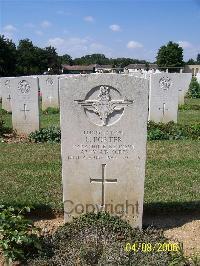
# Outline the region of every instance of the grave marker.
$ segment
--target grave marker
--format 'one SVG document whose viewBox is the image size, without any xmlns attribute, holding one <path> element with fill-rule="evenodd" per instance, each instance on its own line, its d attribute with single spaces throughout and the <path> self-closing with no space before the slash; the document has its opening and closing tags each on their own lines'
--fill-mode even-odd
<svg viewBox="0 0 200 266">
<path fill-rule="evenodd" d="M 42 110 L 46 110 L 48 107 L 57 108 L 59 107 L 59 99 L 58 94 L 59 96 L 58 87 L 58 76 L 56 75 L 42 75 L 40 76 L 39 77 L 39 84 L 42 95 Z"/>
<path fill-rule="evenodd" d="M 196 77 L 198 82 L 200 83 L 200 73 L 197 73 Z"/>
<path fill-rule="evenodd" d="M 184 100 L 186 95 L 189 88 L 190 83 L 192 78 L 192 74 L 190 73 L 182 73 L 178 74 L 177 72 L 176 77 L 177 83 L 175 84 L 178 90 L 178 101 L 179 105 L 180 105 L 184 104 Z"/>
<path fill-rule="evenodd" d="M 17 131 L 18 134 L 28 134 L 37 130 L 39 130 L 39 112 L 38 89 L 38 78 L 32 77 L 20 77 L 12 79 L 11 83 L 12 89 L 12 119 L 13 129 Z"/>
<path fill-rule="evenodd" d="M 2 96 L 2 109 L 7 110 L 5 111 L 10 112 L 12 111 L 11 108 L 11 79 L 14 79 L 11 77 L 2 77 L 1 80 Z"/>
<path fill-rule="evenodd" d="M 166 123 L 170 121 L 172 121 L 177 122 L 178 102 L 178 90 L 176 85 L 178 82 L 178 78 L 176 74 L 166 73 L 156 73 L 150 75 L 150 83 L 149 106 L 149 120 Z"/>
<path fill-rule="evenodd" d="M 114 215 L 118 215 L 127 220 L 132 226 L 141 228 L 142 222 L 144 183 L 146 152 L 147 122 L 148 108 L 148 82 L 147 80 L 127 75 L 109 74 L 92 74 L 60 79 L 61 134 L 62 138 L 61 142 L 62 164 L 63 193 L 65 217 L 65 221 L 69 221 L 74 217 L 89 211 L 107 211 Z"/>
</svg>

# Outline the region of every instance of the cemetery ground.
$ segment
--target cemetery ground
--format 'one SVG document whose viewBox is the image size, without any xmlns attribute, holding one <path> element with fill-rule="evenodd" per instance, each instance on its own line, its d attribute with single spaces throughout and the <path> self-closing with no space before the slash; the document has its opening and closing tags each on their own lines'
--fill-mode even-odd
<svg viewBox="0 0 200 266">
<path fill-rule="evenodd" d="M 163 228 L 167 237 L 178 240 L 183 243 L 184 251 L 186 255 L 194 254 L 200 251 L 200 216 L 199 212 L 200 204 L 200 190 L 199 186 L 200 180 L 200 140 L 165 140 L 163 141 L 148 141 L 147 148 L 147 156 L 144 207 L 144 226 L 151 224 L 160 228 Z M 37 221 L 36 224 L 40 226 L 49 233 L 63 223 L 62 189 L 61 184 L 61 168 L 60 147 L 60 143 L 31 143 L 27 140 L 23 139 L 20 143 L 15 143 L 14 139 L 6 143 L 2 140 L 0 143 L 0 178 L 1 186 L 0 191 L 1 195 L 0 200 L 0 204 L 23 207 L 28 206 L 34 207 L 31 218 Z M 178 116 L 178 123 L 183 124 L 193 124 L 200 121 L 200 99 L 187 99 L 185 107 L 180 108 Z M 59 113 L 41 113 L 41 127 L 46 127 L 52 125 L 59 126 Z M 11 127 L 11 114 L 3 114 L 3 119 L 7 127 Z"/>
</svg>

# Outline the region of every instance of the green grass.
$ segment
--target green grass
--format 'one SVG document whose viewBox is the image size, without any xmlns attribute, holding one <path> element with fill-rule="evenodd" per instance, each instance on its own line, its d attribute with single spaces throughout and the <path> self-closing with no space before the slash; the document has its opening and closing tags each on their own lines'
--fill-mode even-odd
<svg viewBox="0 0 200 266">
<path fill-rule="evenodd" d="M 59 114 L 54 114 L 48 115 L 40 113 L 40 118 L 41 128 L 45 128 L 50 126 L 52 125 L 56 126 L 60 126 L 60 114 L 58 113 Z"/>
<path fill-rule="evenodd" d="M 153 204 L 168 206 L 169 207 L 175 205 L 177 206 L 195 208 L 197 203 L 200 208 L 200 189 L 199 185 L 200 181 L 200 141 L 158 141 L 156 142 L 149 142 L 147 148 L 147 165 L 146 170 L 145 193 L 145 203 L 155 205 Z"/>
<path fill-rule="evenodd" d="M 182 110 L 178 112 L 178 123 L 181 124 L 186 124 L 190 125 L 188 124 L 200 123 L 200 110 Z"/>
<path fill-rule="evenodd" d="M 27 143 L 19 144 L 12 144 L 0 143 L 0 182 L 1 186 L 0 191 L 1 196 L 0 198 L 0 202 L 7 205 L 22 206 L 32 205 L 38 208 L 42 208 L 44 206 L 50 207 L 59 211 L 62 207 L 61 169 L 60 145 L 44 144 L 31 144 Z"/>
<path fill-rule="evenodd" d="M 198 99 L 189 98 L 185 98 L 185 104 L 194 105 L 200 105 L 200 98 Z"/>
<path fill-rule="evenodd" d="M 49 114 L 51 115 L 43 114 L 41 111 L 40 113 L 40 126 L 41 128 L 45 128 L 51 125 L 59 126 L 60 124 L 60 114 Z M 11 128 L 12 128 L 12 115 L 10 114 L 3 114 L 2 116 L 3 118 L 4 123 L 5 121 L 5 126 Z"/>
<path fill-rule="evenodd" d="M 178 123 L 183 124 L 189 124 L 200 123 L 200 110 L 179 110 L 178 115 Z M 185 104 L 188 105 L 199 105 L 200 107 L 200 99 L 194 99 L 186 98 L 185 100 Z"/>
<path fill-rule="evenodd" d="M 0 191 L 0 203 L 11 205 L 32 205 L 40 209 L 47 210 L 51 209 L 61 211 L 62 207 L 61 165 L 60 150 L 60 144 L 38 144 L 28 143 L 12 144 L 0 143 L 0 182 L 1 186 Z M 146 206 L 157 206 L 161 205 L 168 206 L 178 206 L 194 208 L 200 207 L 199 196 L 200 192 L 199 188 L 200 178 L 200 142 L 196 141 L 179 141 L 152 141 L 148 143 L 145 189 L 145 202 Z M 190 110 L 181 110 L 179 113 L 178 122 L 184 124 L 200 122 L 200 111 Z M 41 113 L 41 127 L 46 127 L 52 125 L 59 126 L 59 114 L 46 115 Z M 6 126 L 11 127 L 11 114 L 4 114 L 3 116 Z M 200 104 L 200 99 L 186 99 L 186 104 L 191 104 L 195 105 Z"/>
<path fill-rule="evenodd" d="M 12 144 L 0 143 L 0 182 L 1 186 L 0 191 L 0 204 L 17 205 L 23 206 L 32 205 L 39 209 L 48 210 L 52 209 L 58 211 L 62 211 L 62 198 L 61 171 L 60 144 Z M 165 206 L 178 205 L 185 207 L 195 208 L 200 207 L 197 203 L 199 199 L 200 167 L 200 142 L 194 141 L 157 141 L 148 143 L 147 161 L 147 165 L 145 187 L 145 201 L 146 205 L 150 205 L 155 204 L 160 205 L 164 204 Z"/>
</svg>

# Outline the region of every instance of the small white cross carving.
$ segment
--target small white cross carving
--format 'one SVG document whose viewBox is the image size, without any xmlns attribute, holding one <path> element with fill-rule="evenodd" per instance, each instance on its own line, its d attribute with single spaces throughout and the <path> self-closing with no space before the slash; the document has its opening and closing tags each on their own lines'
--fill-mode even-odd
<svg viewBox="0 0 200 266">
<path fill-rule="evenodd" d="M 165 111 L 168 111 L 168 109 L 166 109 L 166 105 L 167 104 L 163 103 L 163 107 L 158 109 L 161 110 L 162 110 L 163 114 L 163 117 L 165 115 Z"/>
<path fill-rule="evenodd" d="M 100 183 L 101 183 L 102 189 L 102 199 L 101 206 L 103 207 L 105 204 L 105 183 L 117 183 L 117 179 L 111 179 L 105 178 L 105 172 L 106 164 L 102 164 L 102 178 L 90 178 L 90 183 L 95 183 L 93 182 Z"/>
<path fill-rule="evenodd" d="M 27 110 L 27 107 L 25 103 L 24 105 L 24 109 L 19 111 L 23 111 L 24 113 L 24 118 L 26 121 L 27 116 L 26 118 L 26 112 L 29 112 L 31 110 Z"/>
</svg>

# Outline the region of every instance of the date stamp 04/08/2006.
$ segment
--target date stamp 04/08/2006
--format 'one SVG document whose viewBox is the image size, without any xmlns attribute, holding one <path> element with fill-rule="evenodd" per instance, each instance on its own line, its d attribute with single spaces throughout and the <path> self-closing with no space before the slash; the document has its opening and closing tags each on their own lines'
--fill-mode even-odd
<svg viewBox="0 0 200 266">
<path fill-rule="evenodd" d="M 145 252 L 143 253 L 152 252 L 178 252 L 180 251 L 182 246 L 181 245 L 180 243 L 144 243 L 137 242 L 135 243 L 126 243 L 125 247 L 125 251 L 128 252 Z"/>
</svg>

